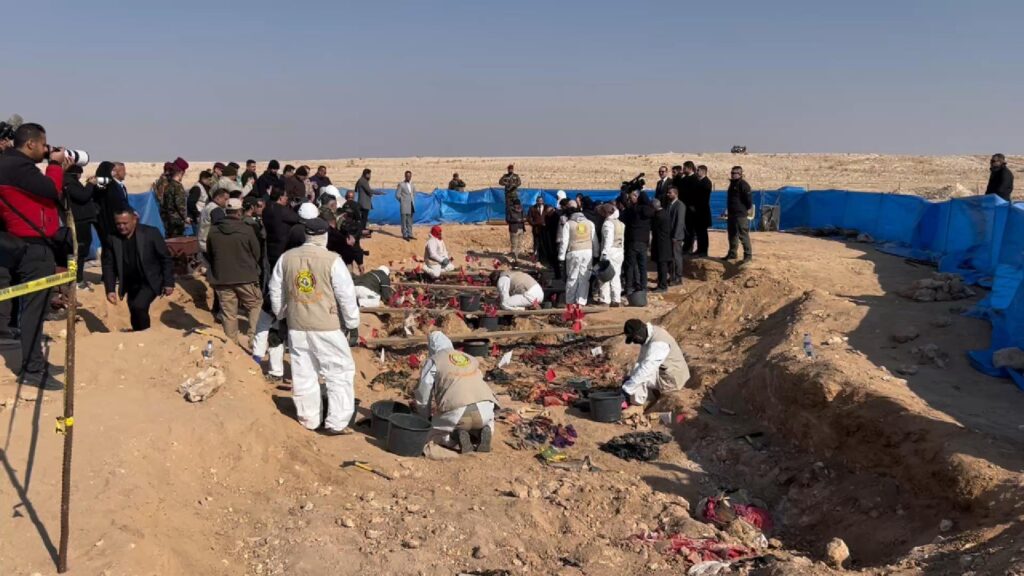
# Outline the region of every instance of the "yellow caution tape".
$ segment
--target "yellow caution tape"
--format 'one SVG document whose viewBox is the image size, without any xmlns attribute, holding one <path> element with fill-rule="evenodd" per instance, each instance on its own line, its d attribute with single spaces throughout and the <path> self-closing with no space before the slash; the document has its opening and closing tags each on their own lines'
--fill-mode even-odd
<svg viewBox="0 0 1024 576">
<path fill-rule="evenodd" d="M 56 417 L 56 433 L 65 434 L 74 424 L 74 417 Z"/>
<path fill-rule="evenodd" d="M 6 288 L 0 289 L 0 301 L 4 301 L 65 284 L 71 283 L 75 281 L 77 276 L 77 262 L 69 259 L 67 271 Z"/>
</svg>

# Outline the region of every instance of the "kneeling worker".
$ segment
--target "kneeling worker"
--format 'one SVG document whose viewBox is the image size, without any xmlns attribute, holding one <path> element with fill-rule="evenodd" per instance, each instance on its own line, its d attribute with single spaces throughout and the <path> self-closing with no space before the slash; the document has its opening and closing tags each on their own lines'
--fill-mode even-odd
<svg viewBox="0 0 1024 576">
<path fill-rule="evenodd" d="M 632 405 L 645 405 L 649 391 L 654 391 L 654 402 L 665 392 L 681 390 L 690 377 L 688 366 L 676 340 L 664 329 L 637 319 L 630 319 L 625 324 L 624 330 L 626 344 L 641 344 L 637 362 L 623 384 L 622 389 Z"/>
<path fill-rule="evenodd" d="M 455 269 L 443 239 L 443 234 L 441 226 L 435 225 L 430 230 L 430 236 L 425 244 L 424 263 L 423 269 L 426 274 L 435 280 L 439 278 L 443 272 L 453 271 Z"/>
<path fill-rule="evenodd" d="M 353 278 L 357 300 L 360 308 L 375 308 L 380 306 L 382 302 L 386 302 L 390 300 L 393 294 L 390 279 L 390 269 L 386 266 L 382 266 L 365 274 L 358 275 Z"/>
<path fill-rule="evenodd" d="M 478 360 L 474 357 L 455 350 L 450 339 L 438 330 L 430 334 L 428 340 L 428 358 L 422 368 L 418 387 L 415 394 L 415 403 L 418 414 L 431 418 L 433 428 L 430 441 L 453 449 L 457 444 L 463 454 L 474 451 L 481 452 L 490 452 L 494 426 L 494 414 L 497 404 L 495 396 L 484 380 Z"/>
<path fill-rule="evenodd" d="M 325 433 L 332 435 L 350 433 L 348 426 L 355 409 L 354 387 L 355 366 L 350 347 L 358 341 L 359 311 L 352 279 L 341 258 L 326 249 L 328 224 L 319 218 L 305 221 L 305 243 L 284 253 L 275 266 L 269 285 L 272 312 L 279 319 L 287 319 L 293 382 L 293 397 L 299 422 L 308 429 L 315 430 L 323 424 Z M 322 399 L 319 382 L 320 376 L 325 380 L 328 403 L 326 419 L 322 422 Z M 348 337 L 342 332 L 339 312 Z"/>
<path fill-rule="evenodd" d="M 491 283 L 497 287 L 499 294 L 499 304 L 502 310 L 525 310 L 543 302 L 544 292 L 540 284 L 529 274 L 519 271 L 493 271 L 490 277 Z"/>
</svg>

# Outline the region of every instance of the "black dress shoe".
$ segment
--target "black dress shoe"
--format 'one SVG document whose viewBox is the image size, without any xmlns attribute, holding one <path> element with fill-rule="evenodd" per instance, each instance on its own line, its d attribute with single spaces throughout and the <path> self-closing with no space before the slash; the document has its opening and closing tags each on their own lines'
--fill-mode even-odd
<svg viewBox="0 0 1024 576">
<path fill-rule="evenodd" d="M 64 389 L 64 384 L 52 377 L 47 370 L 38 372 L 23 372 L 19 378 L 19 382 L 29 386 L 38 388 L 45 391 L 58 391 Z"/>
</svg>

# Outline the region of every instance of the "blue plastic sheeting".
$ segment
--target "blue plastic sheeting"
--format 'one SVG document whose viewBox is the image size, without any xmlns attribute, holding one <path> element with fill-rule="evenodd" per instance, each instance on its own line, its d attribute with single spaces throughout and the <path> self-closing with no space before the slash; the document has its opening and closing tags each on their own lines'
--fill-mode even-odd
<svg viewBox="0 0 1024 576">
<path fill-rule="evenodd" d="M 400 204 L 395 195 L 395 190 L 381 189 L 385 194 L 373 197 L 373 208 L 369 216 L 370 222 L 380 224 L 401 224 Z M 414 201 L 415 205 L 414 224 L 434 224 L 441 221 L 439 199 L 432 194 L 416 192 Z"/>
<path fill-rule="evenodd" d="M 165 232 L 160 214 L 159 205 L 154 194 L 151 191 L 143 193 L 129 194 L 128 199 L 129 204 L 136 212 L 139 216 L 140 223 L 152 226 L 158 229 L 162 236 Z M 99 239 L 94 228 L 93 233 L 93 240 L 90 249 L 90 254 L 88 259 L 94 259 L 97 253 L 99 246 Z"/>
</svg>

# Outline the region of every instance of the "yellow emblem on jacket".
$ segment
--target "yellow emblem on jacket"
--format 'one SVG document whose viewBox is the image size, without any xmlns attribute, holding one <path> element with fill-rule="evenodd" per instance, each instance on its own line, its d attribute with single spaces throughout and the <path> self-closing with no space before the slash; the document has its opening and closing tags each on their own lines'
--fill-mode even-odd
<svg viewBox="0 0 1024 576">
<path fill-rule="evenodd" d="M 585 222 L 578 222 L 576 228 L 576 233 L 580 235 L 586 235 L 588 230 Z"/>
<path fill-rule="evenodd" d="M 449 354 L 449 361 L 455 366 L 460 368 L 465 367 L 469 365 L 470 361 L 469 357 L 463 353 L 459 352 L 453 352 Z"/>
<path fill-rule="evenodd" d="M 296 275 L 295 282 L 296 289 L 303 294 L 311 294 L 314 290 L 316 286 L 316 279 L 310 270 L 302 270 Z"/>
</svg>

